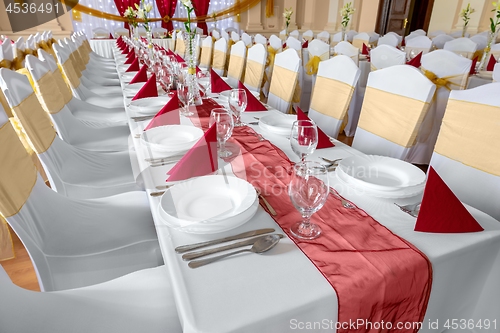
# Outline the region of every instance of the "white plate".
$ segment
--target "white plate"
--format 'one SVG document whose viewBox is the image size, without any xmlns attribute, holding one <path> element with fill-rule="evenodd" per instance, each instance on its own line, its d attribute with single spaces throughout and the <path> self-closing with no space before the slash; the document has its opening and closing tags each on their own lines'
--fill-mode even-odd
<svg viewBox="0 0 500 333">
<path fill-rule="evenodd" d="M 129 108 L 133 111 L 139 115 L 153 115 L 157 113 L 162 107 L 166 105 L 171 98 L 164 96 L 166 97 L 151 97 L 139 99 L 131 101 Z"/>
<path fill-rule="evenodd" d="M 168 125 L 164 126 L 159 126 L 148 130 L 142 133 L 141 139 L 144 144 L 154 150 L 161 152 L 177 152 L 186 151 L 192 147 L 203 135 L 203 131 L 200 129 L 193 126 L 179 125 Z"/>
<path fill-rule="evenodd" d="M 426 179 L 425 173 L 417 167 L 407 162 L 402 161 L 398 159 L 383 156 L 369 155 L 363 156 L 353 156 L 343 159 L 339 162 L 338 169 L 344 173 L 348 182 L 353 184 L 358 187 L 372 189 L 378 191 L 397 191 L 406 188 L 422 185 Z"/>
<path fill-rule="evenodd" d="M 297 115 L 275 114 L 270 114 L 272 115 L 267 115 L 260 118 L 259 123 L 259 127 L 265 130 L 281 135 L 289 136 L 291 132 L 292 125 L 297 119 Z"/>
<path fill-rule="evenodd" d="M 137 93 L 145 84 L 145 82 L 140 82 L 142 83 L 135 83 L 126 85 L 123 89 L 123 95 L 127 97 L 134 97 Z"/>
</svg>

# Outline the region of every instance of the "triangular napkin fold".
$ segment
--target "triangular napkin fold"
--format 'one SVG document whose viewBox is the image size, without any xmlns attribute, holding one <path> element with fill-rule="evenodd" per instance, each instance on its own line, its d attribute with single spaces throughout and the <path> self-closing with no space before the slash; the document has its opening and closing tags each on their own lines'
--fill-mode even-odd
<svg viewBox="0 0 500 333">
<path fill-rule="evenodd" d="M 362 48 L 362 52 L 361 54 L 365 55 L 369 55 L 370 50 L 369 49 L 365 43 L 364 42 Z"/>
<path fill-rule="evenodd" d="M 302 48 L 308 48 L 308 45 L 309 41 L 307 40 L 302 44 Z"/>
<path fill-rule="evenodd" d="M 454 233 L 477 232 L 484 230 L 473 217 L 433 168 L 430 165 L 427 180 L 420 209 L 414 230 L 422 232 L 443 233 Z"/>
<path fill-rule="evenodd" d="M 409 65 L 413 66 L 417 68 L 420 68 L 421 66 L 421 62 L 422 52 L 419 53 L 419 54 L 409 61 L 408 60 L 407 65 Z"/>
<path fill-rule="evenodd" d="M 138 72 L 139 68 L 138 58 L 136 58 L 135 53 L 131 52 L 132 56 L 127 59 L 124 64 L 130 64 L 130 65 L 134 63 L 135 62 L 137 62 L 137 68 L 136 72 L 137 70 Z"/>
<path fill-rule="evenodd" d="M 478 59 L 477 55 L 472 61 L 469 75 L 474 75 L 476 72 L 476 64 L 478 60 Z"/>
<path fill-rule="evenodd" d="M 490 58 L 488 63 L 487 66 L 486 70 L 489 71 L 493 71 L 494 67 L 497 62 L 494 56 L 492 55 L 490 55 Z"/>
<path fill-rule="evenodd" d="M 143 65 L 138 72 L 130 82 L 129 82 L 130 84 L 135 83 L 147 82 L 148 78 L 147 77 L 147 73 L 148 67 L 147 65 Z"/>
<path fill-rule="evenodd" d="M 135 100 L 143 98 L 152 97 L 158 97 L 158 93 L 156 83 L 156 75 L 153 73 L 151 77 L 149 79 L 133 98 L 132 100 Z"/>
<path fill-rule="evenodd" d="M 180 55 L 174 53 L 175 59 L 176 57 L 177 62 L 182 63 L 186 62 L 185 61 Z"/>
<path fill-rule="evenodd" d="M 194 177 L 203 176 L 212 173 L 218 169 L 217 144 L 216 124 L 214 123 L 205 134 L 184 156 L 168 173 L 169 176 L 167 181 L 178 181 L 188 179 Z"/>
<path fill-rule="evenodd" d="M 238 86 L 239 89 L 241 89 L 245 90 L 247 97 L 247 105 L 245 110 L 246 112 L 259 111 L 267 111 L 267 108 L 255 97 L 251 91 L 247 89 L 245 85 L 239 81 Z"/>
<path fill-rule="evenodd" d="M 331 142 L 330 137 L 329 137 L 321 130 L 319 126 L 317 126 L 318 132 L 318 144 L 316 148 L 318 149 L 334 147 L 335 145 Z M 310 119 L 298 106 L 297 109 L 297 120 L 310 120 Z"/>
<path fill-rule="evenodd" d="M 233 89 L 212 69 L 210 70 L 211 84 L 211 92 L 214 93 L 219 93 L 223 91 L 229 90 Z"/>
<path fill-rule="evenodd" d="M 176 91 L 167 104 L 160 110 L 146 127 L 144 130 L 147 130 L 155 127 L 167 125 L 171 125 L 180 124 L 180 115 L 178 111 L 179 107 L 179 101 L 178 96 Z"/>
</svg>

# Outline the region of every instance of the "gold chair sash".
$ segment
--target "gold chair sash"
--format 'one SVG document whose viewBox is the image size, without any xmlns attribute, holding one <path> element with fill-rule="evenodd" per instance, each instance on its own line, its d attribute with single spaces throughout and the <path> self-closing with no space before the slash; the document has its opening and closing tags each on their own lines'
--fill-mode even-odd
<svg viewBox="0 0 500 333">
<path fill-rule="evenodd" d="M 12 69 L 12 61 L 5 59 L 4 59 L 0 61 L 0 68 Z"/>
<path fill-rule="evenodd" d="M 75 70 L 75 71 L 78 75 L 79 79 L 80 78 L 82 74 L 81 74 L 85 69 L 85 67 L 80 57 L 79 56 L 77 51 L 75 51 L 71 53 L 70 58 L 72 61 L 72 65 L 74 66 Z"/>
<path fill-rule="evenodd" d="M 312 93 L 311 102 L 311 109 L 330 117 L 341 120 L 346 116 L 354 91 L 354 87 L 335 79 L 318 76 Z"/>
<path fill-rule="evenodd" d="M 24 56 L 31 55 L 37 56 L 39 55 L 35 54 L 35 51 L 31 49 L 27 48 L 23 51 L 24 55 Z"/>
<path fill-rule="evenodd" d="M 225 69 L 226 57 L 226 53 L 223 52 L 223 51 L 215 49 L 214 51 L 213 58 L 212 67 L 216 69 L 223 70 Z"/>
<path fill-rule="evenodd" d="M 5 217 L 9 217 L 18 213 L 27 200 L 36 182 L 37 174 L 36 169 L 30 157 L 23 147 L 12 125 L 8 122 L 3 125 L 0 129 L 0 142 L 2 142 L 2 149 L 0 152 L 2 163 L 0 163 L 0 174 L 3 175 L 0 179 L 0 213 Z"/>
<path fill-rule="evenodd" d="M 370 43 L 366 40 L 358 39 L 354 39 L 352 43 L 353 46 L 359 49 L 362 49 L 363 45 L 364 44 L 368 45 Z"/>
<path fill-rule="evenodd" d="M 228 51 L 227 53 L 230 53 L 231 48 L 235 43 L 233 39 L 232 41 L 231 37 L 228 41 L 227 45 Z"/>
<path fill-rule="evenodd" d="M 0 213 L 0 262 L 2 261 L 9 260 L 15 258 L 14 247 L 11 235 L 7 223 Z"/>
<path fill-rule="evenodd" d="M 12 114 L 10 106 L 7 101 L 4 94 L 3 93 L 3 92 L 0 88 L 0 103 L 5 111 L 7 115 L 9 118 L 12 117 Z"/>
<path fill-rule="evenodd" d="M 271 82 L 269 92 L 273 94 L 284 101 L 291 102 L 294 96 L 295 88 L 297 85 L 298 76 L 298 72 L 293 71 L 279 66 L 274 66 L 273 72 L 273 76 Z"/>
<path fill-rule="evenodd" d="M 56 84 L 56 86 L 61 93 L 63 97 L 64 103 L 67 104 L 70 102 L 73 97 L 72 95 L 71 88 L 68 84 L 63 77 L 63 75 L 59 66 L 58 65 L 58 70 L 52 73 L 52 76 Z"/>
<path fill-rule="evenodd" d="M 230 59 L 227 76 L 230 77 L 235 78 L 240 81 L 243 74 L 243 73 L 245 61 L 245 58 L 236 55 L 232 55 L 231 57 L 230 55 Z"/>
<path fill-rule="evenodd" d="M 68 84 L 74 89 L 76 89 L 80 84 L 80 82 L 79 77 L 75 71 L 74 66 L 73 68 L 71 59 L 67 59 L 62 66 L 58 64 L 59 69 L 63 76 L 63 77 Z"/>
<path fill-rule="evenodd" d="M 37 95 L 40 97 L 39 100 L 43 108 L 48 112 L 52 114 L 55 114 L 62 110 L 65 105 L 64 99 L 58 90 L 53 90 L 57 85 L 53 77 L 52 73 L 49 71 L 38 80 L 34 82 L 35 84 Z"/>
<path fill-rule="evenodd" d="M 500 132 L 498 129 L 500 122 L 500 107 L 465 101 L 450 99 L 448 102 L 445 114 L 442 121 L 439 134 L 435 148 L 435 152 L 474 168 L 496 176 L 500 176 L 500 157 L 498 154 L 498 144 L 500 141 Z"/>
<path fill-rule="evenodd" d="M 371 87 L 367 87 L 366 90 L 358 126 L 366 131 L 390 141 L 396 144 L 407 148 L 412 147 L 415 143 L 419 128 L 429 108 L 429 103 L 384 91 Z"/>
<path fill-rule="evenodd" d="M 31 148 L 39 154 L 45 152 L 51 145 L 56 136 L 56 132 L 48 115 L 42 108 L 34 92 L 32 93 L 18 105 L 13 108 L 13 112 L 15 116 L 20 121 L 22 128 L 27 135 Z"/>
<path fill-rule="evenodd" d="M 12 70 L 16 70 L 16 71 L 21 69 L 24 68 L 23 64 L 24 58 L 19 58 L 17 57 L 13 59 L 11 67 Z"/>
<path fill-rule="evenodd" d="M 309 36 L 305 35 L 307 36 L 302 36 L 303 39 L 307 41 L 312 41 L 313 40 L 313 36 Z"/>
<path fill-rule="evenodd" d="M 50 48 L 46 41 L 40 41 L 38 44 L 38 48 L 40 48 L 47 52 L 55 57 L 55 53 L 52 48 L 51 46 Z"/>
<path fill-rule="evenodd" d="M 212 50 L 213 48 L 208 46 L 204 46 L 201 48 L 200 65 L 200 66 L 209 68 L 211 63 Z"/>
<path fill-rule="evenodd" d="M 273 68 L 274 64 L 275 58 L 276 55 L 278 50 L 273 48 L 273 47 L 269 45 L 268 48 L 268 52 L 266 64 L 266 67 Z"/>
<path fill-rule="evenodd" d="M 265 64 L 259 63 L 253 60 L 247 60 L 246 68 L 245 73 L 245 79 L 244 83 L 249 86 L 260 89 L 261 86 L 263 81 L 263 78 L 265 70 Z"/>
<path fill-rule="evenodd" d="M 285 34 L 279 34 L 279 38 L 284 42 L 286 41 L 287 37 L 287 35 Z"/>
<path fill-rule="evenodd" d="M 464 74 L 449 76 L 444 77 L 440 78 L 434 73 L 421 67 L 421 70 L 428 79 L 435 84 L 437 88 L 436 91 L 440 88 L 444 88 L 448 90 L 462 90 L 466 88 L 467 84 L 468 77 L 468 73 Z"/>
<path fill-rule="evenodd" d="M 307 76 L 308 75 L 316 75 L 318 71 L 319 64 L 321 60 L 322 59 L 318 56 L 310 56 L 309 60 L 305 66 Z"/>
</svg>

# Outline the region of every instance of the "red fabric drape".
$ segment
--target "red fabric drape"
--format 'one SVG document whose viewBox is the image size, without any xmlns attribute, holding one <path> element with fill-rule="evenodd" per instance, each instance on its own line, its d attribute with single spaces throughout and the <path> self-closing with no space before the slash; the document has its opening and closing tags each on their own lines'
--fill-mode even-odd
<svg viewBox="0 0 500 333">
<path fill-rule="evenodd" d="M 201 16 L 205 16 L 207 15 L 210 2 L 209 0 L 192 0 L 192 2 L 196 16 L 198 17 Z M 198 21 L 197 26 L 199 28 L 203 29 L 203 33 L 204 35 L 208 35 L 208 29 L 207 25 L 205 21 Z"/>
<path fill-rule="evenodd" d="M 176 8 L 177 4 L 177 0 L 156 0 L 156 4 L 159 12 L 162 18 L 166 16 L 170 17 L 170 19 L 174 15 Z M 174 30 L 172 21 L 167 22 L 163 21 L 162 22 L 161 26 L 166 29 L 170 31 Z"/>
<path fill-rule="evenodd" d="M 125 10 L 128 8 L 129 4 L 128 5 L 128 0 L 114 0 L 115 5 L 121 17 L 122 16 L 123 18 Z M 127 29 L 129 29 L 129 26 L 127 22 L 125 22 L 123 26 Z"/>
</svg>

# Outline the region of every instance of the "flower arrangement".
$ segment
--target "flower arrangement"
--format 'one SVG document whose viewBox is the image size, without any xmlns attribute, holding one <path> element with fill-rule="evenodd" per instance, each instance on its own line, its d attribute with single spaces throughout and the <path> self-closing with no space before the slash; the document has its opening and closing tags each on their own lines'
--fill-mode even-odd
<svg viewBox="0 0 500 333">
<path fill-rule="evenodd" d="M 142 24 L 146 31 L 150 33 L 149 20 L 149 14 L 152 10 L 153 6 L 152 5 L 148 3 L 146 5 L 145 0 L 141 0 L 140 5 L 136 4 L 135 3 L 137 19 L 138 18 L 144 21 L 143 22 Z"/>
<path fill-rule="evenodd" d="M 484 50 L 479 66 L 479 70 L 483 70 L 485 66 L 491 49 L 491 45 L 495 43 L 499 28 L 500 22 L 500 2 L 493 2 L 492 4 L 494 8 L 492 10 L 494 13 L 494 18 L 490 18 L 490 30 L 486 48 Z"/>
<path fill-rule="evenodd" d="M 490 28 L 492 33 L 496 33 L 499 25 L 500 25 L 500 2 L 493 2 L 494 9 L 492 9 L 492 12 L 495 12 L 495 20 L 492 19 L 494 18 L 490 18 Z"/>
<path fill-rule="evenodd" d="M 288 9 L 285 8 L 285 9 L 283 13 L 283 16 L 285 20 L 285 25 L 287 32 L 288 30 L 288 29 L 293 11 L 291 7 Z"/>
<path fill-rule="evenodd" d="M 466 32 L 468 24 L 470 19 L 470 15 L 474 13 L 475 11 L 475 9 L 470 7 L 470 3 L 468 3 L 467 7 L 461 10 L 463 11 L 460 12 L 460 16 L 464 22 L 464 24 L 462 32 L 462 37 L 465 37 Z"/>
<path fill-rule="evenodd" d="M 352 2 L 348 2 L 350 3 L 345 4 L 342 9 L 341 12 L 341 24 L 344 30 L 346 29 L 352 16 L 355 11 L 355 9 L 356 8 L 352 7 Z"/>
<path fill-rule="evenodd" d="M 125 11 L 124 13 L 124 17 L 128 19 L 128 23 L 135 28 L 137 27 L 137 23 L 136 19 L 137 13 L 130 5 Z"/>
</svg>

